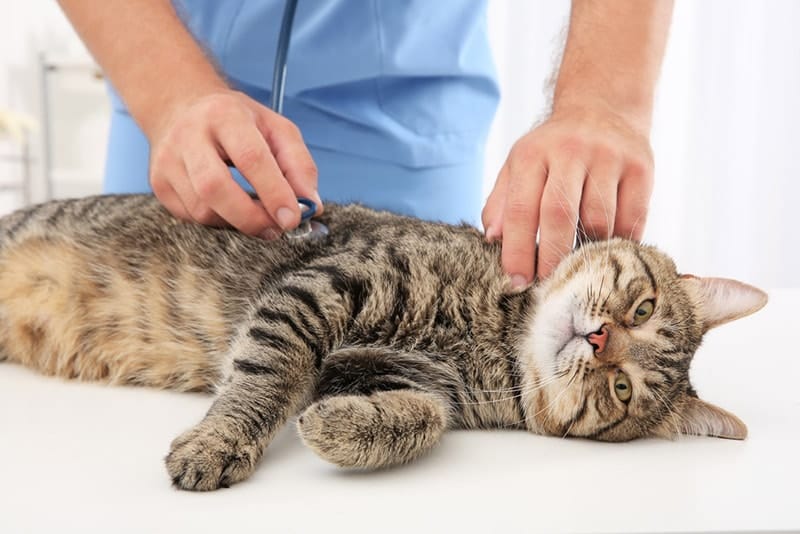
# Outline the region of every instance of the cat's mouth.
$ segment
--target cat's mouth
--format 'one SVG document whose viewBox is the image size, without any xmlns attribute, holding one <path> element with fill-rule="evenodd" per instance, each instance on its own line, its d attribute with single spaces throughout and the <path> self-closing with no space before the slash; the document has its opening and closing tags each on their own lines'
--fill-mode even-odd
<svg viewBox="0 0 800 534">
<path fill-rule="evenodd" d="M 567 325 L 562 329 L 560 329 L 561 334 L 559 337 L 560 345 L 555 352 L 555 357 L 558 358 L 562 354 L 569 344 L 575 340 L 578 336 L 574 324 L 574 316 L 569 320 Z"/>
<path fill-rule="evenodd" d="M 576 358 L 590 358 L 593 352 L 592 348 L 585 336 L 589 332 L 595 331 L 600 327 L 592 324 L 592 319 L 583 313 L 581 304 L 575 297 L 573 293 L 565 291 L 563 294 L 550 296 L 546 305 L 543 305 L 536 315 L 532 324 L 529 348 L 540 370 L 549 370 L 555 372 L 574 363 Z"/>
<path fill-rule="evenodd" d="M 593 348 L 587 338 L 588 333 L 595 331 L 588 323 L 588 320 L 582 320 L 573 313 L 568 313 L 562 320 L 560 325 L 556 331 L 556 348 L 553 354 L 554 361 L 559 363 L 566 359 L 573 361 L 577 357 L 591 356 Z"/>
</svg>

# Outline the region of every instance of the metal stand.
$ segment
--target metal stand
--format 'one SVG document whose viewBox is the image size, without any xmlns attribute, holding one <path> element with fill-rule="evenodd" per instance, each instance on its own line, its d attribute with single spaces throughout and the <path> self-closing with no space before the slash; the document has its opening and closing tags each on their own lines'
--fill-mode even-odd
<svg viewBox="0 0 800 534">
<path fill-rule="evenodd" d="M 53 149 L 51 124 L 52 126 L 52 112 L 50 100 L 50 75 L 62 72 L 87 72 L 98 78 L 102 78 L 102 74 L 95 66 L 90 63 L 75 61 L 60 61 L 49 59 L 45 53 L 39 53 L 39 73 L 41 89 L 41 107 L 42 163 L 44 182 L 44 192 L 45 200 L 53 199 Z"/>
<path fill-rule="evenodd" d="M 26 206 L 30 204 L 32 199 L 31 190 L 31 168 L 32 158 L 30 152 L 30 144 L 27 132 L 23 132 L 24 136 L 20 148 L 20 153 L 15 155 L 6 155 L 0 156 L 1 161 L 20 163 L 22 171 L 22 181 L 18 184 L 0 184 L 0 191 L 4 192 L 11 191 L 19 191 L 22 196 L 23 205 Z"/>
</svg>

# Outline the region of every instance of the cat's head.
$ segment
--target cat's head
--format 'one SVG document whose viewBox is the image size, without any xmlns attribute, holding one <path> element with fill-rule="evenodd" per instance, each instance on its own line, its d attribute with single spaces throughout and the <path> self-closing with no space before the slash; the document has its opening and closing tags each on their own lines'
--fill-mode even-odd
<svg viewBox="0 0 800 534">
<path fill-rule="evenodd" d="M 646 436 L 706 435 L 737 439 L 745 439 L 748 429 L 736 416 L 698 398 L 689 381 L 689 366 L 706 330 L 755 312 L 766 304 L 767 295 L 761 290 L 733 280 L 679 275 L 672 260 L 654 248 L 619 239 L 585 245 L 566 258 L 549 278 L 534 289 L 537 304 L 523 343 L 522 364 L 528 427 L 534 431 L 561 436 L 578 436 L 607 441 L 623 441 Z"/>
</svg>

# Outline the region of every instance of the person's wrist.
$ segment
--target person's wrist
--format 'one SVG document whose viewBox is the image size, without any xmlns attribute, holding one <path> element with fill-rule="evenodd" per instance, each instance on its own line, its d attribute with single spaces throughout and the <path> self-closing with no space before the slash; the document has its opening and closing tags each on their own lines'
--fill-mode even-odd
<svg viewBox="0 0 800 534">
<path fill-rule="evenodd" d="M 565 91 L 556 92 L 553 101 L 551 118 L 570 116 L 603 117 L 623 122 L 629 127 L 644 135 L 649 135 L 652 119 L 652 96 L 645 94 L 630 95 L 616 94 L 612 95 L 585 91 Z"/>
</svg>

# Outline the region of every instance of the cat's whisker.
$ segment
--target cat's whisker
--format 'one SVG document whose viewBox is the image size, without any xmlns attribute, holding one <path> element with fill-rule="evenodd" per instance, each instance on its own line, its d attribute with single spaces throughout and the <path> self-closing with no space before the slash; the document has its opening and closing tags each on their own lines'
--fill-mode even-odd
<svg viewBox="0 0 800 534">
<path fill-rule="evenodd" d="M 575 225 L 576 234 L 570 246 L 571 250 L 575 250 L 575 246 L 580 230 L 578 223 L 579 221 L 579 215 L 580 205 L 575 206 L 571 206 L 570 201 L 567 197 L 564 187 L 554 180 L 552 183 L 555 190 L 561 195 L 557 199 L 559 206 L 565 214 L 571 217 L 571 224 Z M 583 255 L 586 261 L 587 256 L 585 251 L 578 252 Z M 562 243 L 554 243 L 560 246 Z M 540 245 L 542 241 L 540 237 Z M 582 247 L 578 247 L 579 250 Z"/>
<path fill-rule="evenodd" d="M 475 405 L 490 404 L 508 401 L 523 397 L 523 395 L 531 393 L 543 388 L 563 378 L 567 372 L 563 372 L 549 377 L 545 379 L 523 387 L 517 394 L 502 398 L 479 401 L 458 401 L 457 404 L 462 405 Z M 489 392 L 486 390 L 477 390 L 469 388 L 466 390 L 471 393 L 476 392 Z"/>
<path fill-rule="evenodd" d="M 529 417 L 535 417 L 545 410 L 549 409 L 553 403 L 557 402 L 560 397 L 567 391 L 577 375 L 581 365 L 577 365 L 573 370 L 572 366 L 560 372 L 555 381 L 562 379 L 571 371 L 575 371 L 570 378 L 567 384 L 555 398 L 543 409 L 529 416 L 526 414 L 522 419 L 506 423 L 500 427 L 503 428 L 515 427 L 521 424 L 527 423 Z M 551 415 L 547 414 L 546 418 L 549 419 Z"/>
<path fill-rule="evenodd" d="M 530 416 L 526 414 L 521 419 L 508 422 L 506 422 L 498 428 L 515 428 L 521 425 L 526 424 Z M 552 376 L 550 381 L 549 379 L 546 384 L 542 384 L 542 386 L 551 384 L 563 378 L 570 372 L 571 368 L 560 372 L 556 375 Z M 517 397 L 512 397 L 506 400 L 512 400 Z M 531 417 L 535 417 L 539 413 L 537 412 Z M 559 395 L 563 395 L 565 390 L 562 391 Z M 537 389 L 541 389 L 541 387 L 537 387 L 537 388 L 531 391 L 531 392 Z"/>
<path fill-rule="evenodd" d="M 562 436 L 562 439 L 564 439 L 568 436 L 570 431 L 577 421 L 577 418 L 573 418 L 568 427 Z M 584 394 L 584 389 L 585 381 L 581 381 L 581 385 L 578 397 L 583 400 Z M 581 369 L 585 368 L 586 364 L 585 362 L 581 365 Z"/>
<path fill-rule="evenodd" d="M 645 216 L 646 215 L 643 211 L 636 219 L 633 224 L 632 224 L 630 232 L 626 239 L 633 240 L 633 236 L 636 229 L 641 221 Z"/>
<path fill-rule="evenodd" d="M 570 369 L 571 375 L 563 389 L 543 408 L 533 414 L 533 418 L 534 417 L 544 412 L 549 411 L 554 404 L 567 392 L 572 384 L 578 373 L 579 365 L 574 366 L 574 373 L 572 368 Z"/>
<path fill-rule="evenodd" d="M 598 197 L 600 198 L 602 205 L 605 217 L 606 223 L 606 228 L 608 231 L 610 236 L 613 231 L 614 227 L 614 222 L 611 218 L 608 205 L 605 200 L 595 180 L 591 180 L 591 173 L 587 168 L 587 180 L 589 181 Z M 607 248 L 607 253 L 610 254 L 610 248 Z"/>
<path fill-rule="evenodd" d="M 667 414 L 671 420 L 674 415 L 676 415 L 676 411 L 672 402 L 659 393 L 656 389 L 652 389 L 651 391 L 657 399 L 661 401 L 664 406 L 667 410 Z"/>
</svg>

